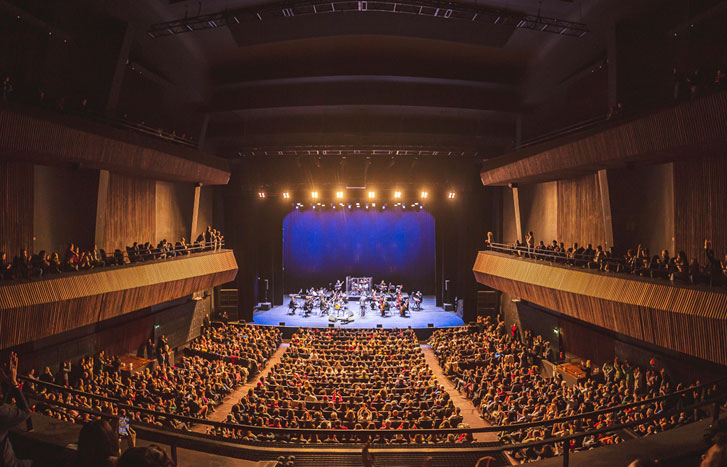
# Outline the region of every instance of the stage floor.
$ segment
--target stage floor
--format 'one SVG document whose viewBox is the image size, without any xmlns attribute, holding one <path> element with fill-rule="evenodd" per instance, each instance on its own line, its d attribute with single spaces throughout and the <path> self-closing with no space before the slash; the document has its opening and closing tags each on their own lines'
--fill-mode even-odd
<svg viewBox="0 0 727 467">
<path fill-rule="evenodd" d="M 436 305 L 435 297 L 427 296 L 423 298 L 422 311 L 410 311 L 410 317 L 403 318 L 396 314 L 389 317 L 381 317 L 380 313 L 367 309 L 365 317 L 360 317 L 360 309 L 357 301 L 352 301 L 348 303 L 349 308 L 354 314 L 354 321 L 345 325 L 338 320 L 334 326 L 348 328 L 373 328 L 380 324 L 385 328 L 405 328 L 409 326 L 413 328 L 426 328 L 430 322 L 436 327 L 464 326 L 463 320 L 454 312 L 445 311 Z M 284 322 L 285 326 L 300 327 L 327 327 L 329 323 L 328 316 L 319 316 L 320 310 L 316 308 L 310 316 L 304 317 L 300 309 L 296 311 L 295 315 L 288 315 L 288 306 L 290 298 L 285 295 L 283 305 L 264 311 L 255 311 L 252 323 L 262 325 L 273 325 L 277 326 Z"/>
</svg>

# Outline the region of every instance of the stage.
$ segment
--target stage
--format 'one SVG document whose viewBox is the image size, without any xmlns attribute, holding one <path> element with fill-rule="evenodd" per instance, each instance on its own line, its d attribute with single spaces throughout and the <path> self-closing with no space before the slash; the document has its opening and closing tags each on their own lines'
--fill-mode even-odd
<svg viewBox="0 0 727 467">
<path fill-rule="evenodd" d="M 436 307 L 436 302 L 434 296 L 424 296 L 422 303 L 422 311 L 409 311 L 410 317 L 403 318 L 395 313 L 388 317 L 382 317 L 378 311 L 368 308 L 364 318 L 360 317 L 360 310 L 358 301 L 350 301 L 348 307 L 353 313 L 354 321 L 347 324 L 337 321 L 334 326 L 348 328 L 373 328 L 380 324 L 385 328 L 427 328 L 430 323 L 436 328 L 443 327 L 459 326 L 464 325 L 462 318 L 453 312 L 445 311 L 440 307 Z M 329 323 L 329 316 L 320 316 L 320 311 L 317 307 L 310 316 L 304 317 L 301 311 L 297 310 L 295 315 L 289 315 L 288 305 L 291 298 L 284 296 L 284 304 L 265 311 L 255 311 L 252 323 L 262 325 L 273 325 L 277 326 L 284 322 L 285 326 L 300 327 L 327 327 Z"/>
</svg>

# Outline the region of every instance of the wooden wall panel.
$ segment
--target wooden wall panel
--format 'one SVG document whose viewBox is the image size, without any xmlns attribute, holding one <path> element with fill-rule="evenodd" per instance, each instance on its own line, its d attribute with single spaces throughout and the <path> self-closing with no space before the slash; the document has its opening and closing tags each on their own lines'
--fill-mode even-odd
<svg viewBox="0 0 727 467">
<path fill-rule="evenodd" d="M 727 294 L 720 290 L 672 285 L 668 282 L 617 276 L 558 266 L 551 266 L 547 263 L 520 259 L 492 252 L 480 252 L 473 269 L 478 282 L 544 307 L 636 339 L 722 365 L 727 365 Z"/>
<path fill-rule="evenodd" d="M 134 242 L 154 242 L 156 234 L 156 182 L 150 179 L 134 178 L 119 174 L 111 174 L 108 190 L 105 235 L 106 243 L 105 248 L 107 252 L 112 252 L 118 248 L 122 249 Z"/>
<path fill-rule="evenodd" d="M 201 253 L 192 256 L 105 269 L 95 272 L 63 275 L 52 279 L 0 285 L 0 348 L 7 348 L 120 316 L 130 312 L 212 288 L 235 279 L 237 266 L 233 252 L 228 249 L 219 252 Z"/>
<path fill-rule="evenodd" d="M 497 159 L 485 164 L 481 172 L 481 179 L 484 185 L 505 185 L 510 182 L 528 183 L 561 179 L 565 176 L 594 172 L 602 168 L 624 166 L 633 161 L 647 162 L 676 160 L 680 158 L 690 159 L 696 154 L 724 154 L 727 146 L 727 91 L 709 95 L 640 117 L 615 119 L 607 124 L 606 128 L 600 127 L 589 132 L 520 151 L 506 156 L 507 160 Z"/>
<path fill-rule="evenodd" d="M 584 245 L 592 243 L 594 248 L 598 245 L 605 245 L 605 231 L 603 221 L 600 189 L 597 175 L 593 174 L 569 180 L 561 180 L 557 182 L 557 228 L 558 240 L 564 242 L 568 246 L 575 242 Z"/>
<path fill-rule="evenodd" d="M 703 250 L 704 240 L 708 239 L 713 242 L 713 247 L 718 258 L 722 258 L 727 251 L 727 157 L 701 157 L 675 163 L 674 170 L 675 226 L 675 241 L 677 249 L 684 250 L 690 259 L 696 256 L 702 264 L 707 260 Z"/>
<path fill-rule="evenodd" d="M 8 261 L 12 261 L 13 256 L 18 255 L 20 249 L 25 248 L 30 252 L 33 247 L 33 190 L 34 184 L 33 165 L 29 163 L 6 161 L 0 160 L 0 250 L 7 253 Z"/>
<path fill-rule="evenodd" d="M 8 158 L 50 165 L 60 165 L 79 164 L 87 168 L 102 169 L 164 180 L 194 182 L 214 185 L 227 183 L 230 177 L 229 166 L 225 160 L 182 146 L 165 142 L 134 131 L 118 129 L 83 119 L 40 112 L 19 112 L 8 109 L 0 109 L 0 158 Z"/>
</svg>

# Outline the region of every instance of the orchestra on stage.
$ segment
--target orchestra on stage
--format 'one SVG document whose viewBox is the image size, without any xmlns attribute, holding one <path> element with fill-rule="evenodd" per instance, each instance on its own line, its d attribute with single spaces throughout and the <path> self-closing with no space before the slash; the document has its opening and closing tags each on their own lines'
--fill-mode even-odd
<svg viewBox="0 0 727 467">
<path fill-rule="evenodd" d="M 365 317 L 367 312 L 379 313 L 381 317 L 390 317 L 395 313 L 402 317 L 409 317 L 409 311 L 421 311 L 423 296 L 421 290 L 410 294 L 405 292 L 402 285 L 396 285 L 382 281 L 378 285 L 374 285 L 371 277 L 357 278 L 347 277 L 345 290 L 343 282 L 339 280 L 327 287 L 313 288 L 290 295 L 291 299 L 288 305 L 288 315 L 294 315 L 298 313 L 304 317 L 311 316 L 318 309 L 318 316 L 329 316 L 329 321 L 334 322 L 339 320 L 345 323 L 354 321 L 354 312 L 349 307 L 349 302 L 358 301 L 359 317 Z"/>
</svg>

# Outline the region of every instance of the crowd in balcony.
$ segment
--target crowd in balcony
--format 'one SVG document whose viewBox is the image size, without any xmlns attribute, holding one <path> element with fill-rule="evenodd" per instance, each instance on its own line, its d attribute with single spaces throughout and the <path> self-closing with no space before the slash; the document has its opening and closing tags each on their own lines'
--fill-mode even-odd
<svg viewBox="0 0 727 467">
<path fill-rule="evenodd" d="M 472 441 L 471 434 L 438 436 L 387 434 L 387 429 L 456 428 L 462 423 L 462 417 L 426 362 L 413 330 L 355 329 L 299 329 L 292 337 L 290 346 L 270 372 L 233 407 L 228 418 L 229 423 L 243 425 L 239 430 L 213 429 L 213 434 L 249 441 L 268 441 L 298 443 L 321 443 L 330 444 L 368 441 L 368 436 L 358 435 L 348 430 L 380 430 L 371 442 L 393 444 L 463 443 Z M 296 432 L 272 433 L 255 433 L 243 426 L 311 429 L 329 429 L 337 431 L 310 435 Z"/>
<path fill-rule="evenodd" d="M 684 251 L 680 250 L 674 258 L 666 248 L 657 255 L 651 255 L 649 248 L 639 244 L 636 249 L 628 249 L 623 253 L 619 253 L 613 246 L 605 250 L 600 244 L 594 248 L 591 243 L 584 246 L 577 243 L 567 247 L 564 243 L 555 240 L 547 244 L 543 241 L 536 242 L 534 232 L 529 232 L 524 242 L 517 241 L 513 244 L 501 245 L 496 244 L 490 231 L 485 242 L 485 248 L 490 250 L 504 252 L 523 257 L 609 272 L 623 273 L 645 277 L 666 279 L 683 283 L 696 284 L 707 284 L 711 286 L 727 286 L 727 253 L 721 261 L 715 254 L 710 241 L 705 240 L 703 248 L 707 262 L 702 264 L 694 257 L 690 260 Z"/>
<path fill-rule="evenodd" d="M 479 319 L 477 331 L 465 327 L 436 330 L 429 341 L 445 373 L 456 384 L 456 389 L 470 399 L 485 419 L 496 425 L 505 425 L 550 420 L 609 408 L 624 404 L 643 401 L 689 388 L 682 384 L 673 382 L 664 368 L 643 368 L 618 358 L 604 363 L 599 372 L 588 362 L 583 363 L 586 377 L 569 386 L 558 372 L 551 378 L 542 376 L 540 365 L 542 359 L 554 359 L 545 340 L 526 331 L 521 335 L 517 327 L 507 328 L 502 320 L 492 320 L 488 317 Z M 519 430 L 502 435 L 502 441 L 506 443 L 526 443 L 609 427 L 614 425 L 646 419 L 678 406 L 674 399 L 657 402 L 646 402 L 629 410 L 618 411 L 583 419 Z M 647 436 L 688 423 L 705 414 L 700 409 L 666 416 L 638 425 L 628 436 Z M 620 443 L 626 434 L 622 432 L 586 436 L 581 440 L 571 443 L 571 450 L 587 450 L 600 446 Z M 560 444 L 515 450 L 511 456 L 525 462 L 561 455 L 564 447 Z M 712 393 L 695 391 L 682 395 L 680 403 L 685 407 Z"/>
<path fill-rule="evenodd" d="M 111 255 L 94 245 L 91 250 L 81 250 L 78 245 L 70 243 L 62 256 L 57 252 L 52 253 L 42 250 L 37 253 L 29 253 L 27 249 L 21 249 L 17 256 L 10 260 L 6 252 L 0 251 L 0 280 L 19 280 L 43 277 L 65 273 L 81 271 L 153 260 L 166 259 L 198 252 L 216 250 L 222 247 L 224 238 L 219 231 L 208 226 L 206 230 L 200 234 L 192 244 L 188 244 L 184 237 L 175 243 L 163 239 L 155 246 L 149 242 L 143 243 L 135 243 L 125 248 L 125 252 L 117 248 Z"/>
</svg>

